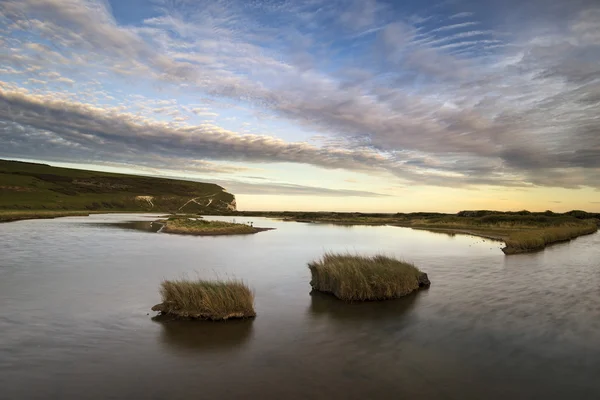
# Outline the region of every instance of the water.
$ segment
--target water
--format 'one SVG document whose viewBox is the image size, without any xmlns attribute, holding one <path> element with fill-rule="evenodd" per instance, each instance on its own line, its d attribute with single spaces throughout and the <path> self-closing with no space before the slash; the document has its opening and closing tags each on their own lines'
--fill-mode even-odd
<svg viewBox="0 0 600 400">
<path fill-rule="evenodd" d="M 600 234 L 591 235 L 532 254 L 503 256 L 500 243 L 469 236 L 452 236 L 394 227 L 350 227 L 287 222 L 256 218 L 237 218 L 238 222 L 253 221 L 254 226 L 278 228 L 252 236 L 189 237 L 114 227 L 113 222 L 153 220 L 149 215 L 99 215 L 48 220 L 23 221 L 0 225 L 0 399 L 131 399 L 250 398 L 273 399 L 363 399 L 367 398 L 474 399 L 600 399 Z M 379 303 L 345 304 L 327 295 L 310 294 L 308 263 L 326 250 L 391 254 L 414 262 L 430 276 L 432 288 L 400 300 Z M 222 323 L 155 321 L 149 307 L 159 302 L 158 287 L 162 279 L 185 277 L 235 277 L 243 279 L 256 290 L 257 319 Z"/>
</svg>

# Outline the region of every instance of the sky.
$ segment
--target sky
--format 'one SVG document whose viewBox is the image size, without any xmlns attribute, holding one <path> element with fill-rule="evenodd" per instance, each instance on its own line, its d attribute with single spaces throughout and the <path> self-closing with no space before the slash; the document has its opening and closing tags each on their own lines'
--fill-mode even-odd
<svg viewBox="0 0 600 400">
<path fill-rule="evenodd" d="M 257 0 L 0 0 L 0 158 L 46 162 L 52 165 L 179 178 L 217 183 L 236 195 L 239 210 L 287 210 L 397 212 L 426 211 L 456 212 L 465 209 L 600 211 L 600 3 L 596 0 L 422 0 L 418 1 L 348 0 L 267 1 Z"/>
</svg>

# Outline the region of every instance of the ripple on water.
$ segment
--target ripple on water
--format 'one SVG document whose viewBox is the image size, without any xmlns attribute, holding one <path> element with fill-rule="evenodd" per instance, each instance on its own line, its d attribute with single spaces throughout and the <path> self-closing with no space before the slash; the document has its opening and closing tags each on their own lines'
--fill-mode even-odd
<svg viewBox="0 0 600 400">
<path fill-rule="evenodd" d="M 6 398 L 85 398 L 187 398 L 200 394 L 208 398 L 423 398 L 427 399 L 600 398 L 600 348 L 600 237 L 597 233 L 532 254 L 504 256 L 495 243 L 466 235 L 451 236 L 394 227 L 346 227 L 245 218 L 256 226 L 275 227 L 274 231 L 235 237 L 184 237 L 128 228 L 148 227 L 158 215 L 97 215 L 50 220 L 26 221 L 0 225 L 0 333 L 0 385 Z M 310 293 L 308 263 L 326 251 L 347 251 L 371 254 L 384 253 L 415 262 L 432 280 L 431 288 L 402 299 L 382 303 L 347 304 L 322 293 Z M 223 322 L 153 321 L 148 309 L 159 301 L 158 288 L 161 279 L 183 277 L 236 277 L 247 281 L 256 291 L 256 320 Z"/>
</svg>

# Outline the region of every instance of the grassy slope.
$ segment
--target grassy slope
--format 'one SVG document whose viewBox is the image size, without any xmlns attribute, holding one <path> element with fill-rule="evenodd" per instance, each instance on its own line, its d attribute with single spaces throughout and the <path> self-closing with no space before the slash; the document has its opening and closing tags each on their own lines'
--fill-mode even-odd
<svg viewBox="0 0 600 400">
<path fill-rule="evenodd" d="M 227 211 L 227 205 L 234 201 L 234 196 L 215 184 L 91 171 L 52 167 L 47 165 L 0 160 L 0 213 L 5 214 L 4 210 L 46 210 L 67 211 L 71 210 L 110 211 L 144 211 L 217 212 Z M 191 198 L 198 202 L 191 201 L 181 209 Z"/>
</svg>

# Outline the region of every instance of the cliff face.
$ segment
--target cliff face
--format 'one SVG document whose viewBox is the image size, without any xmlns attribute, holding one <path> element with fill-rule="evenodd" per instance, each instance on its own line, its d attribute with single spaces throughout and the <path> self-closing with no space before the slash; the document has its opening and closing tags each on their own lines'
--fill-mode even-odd
<svg viewBox="0 0 600 400">
<path fill-rule="evenodd" d="M 236 210 L 235 196 L 216 184 L 170 179 L 109 173 L 53 167 L 47 165 L 0 160 L 0 209 L 65 210 L 132 211 L 185 212 L 191 213 L 204 212 L 227 212 Z"/>
</svg>

